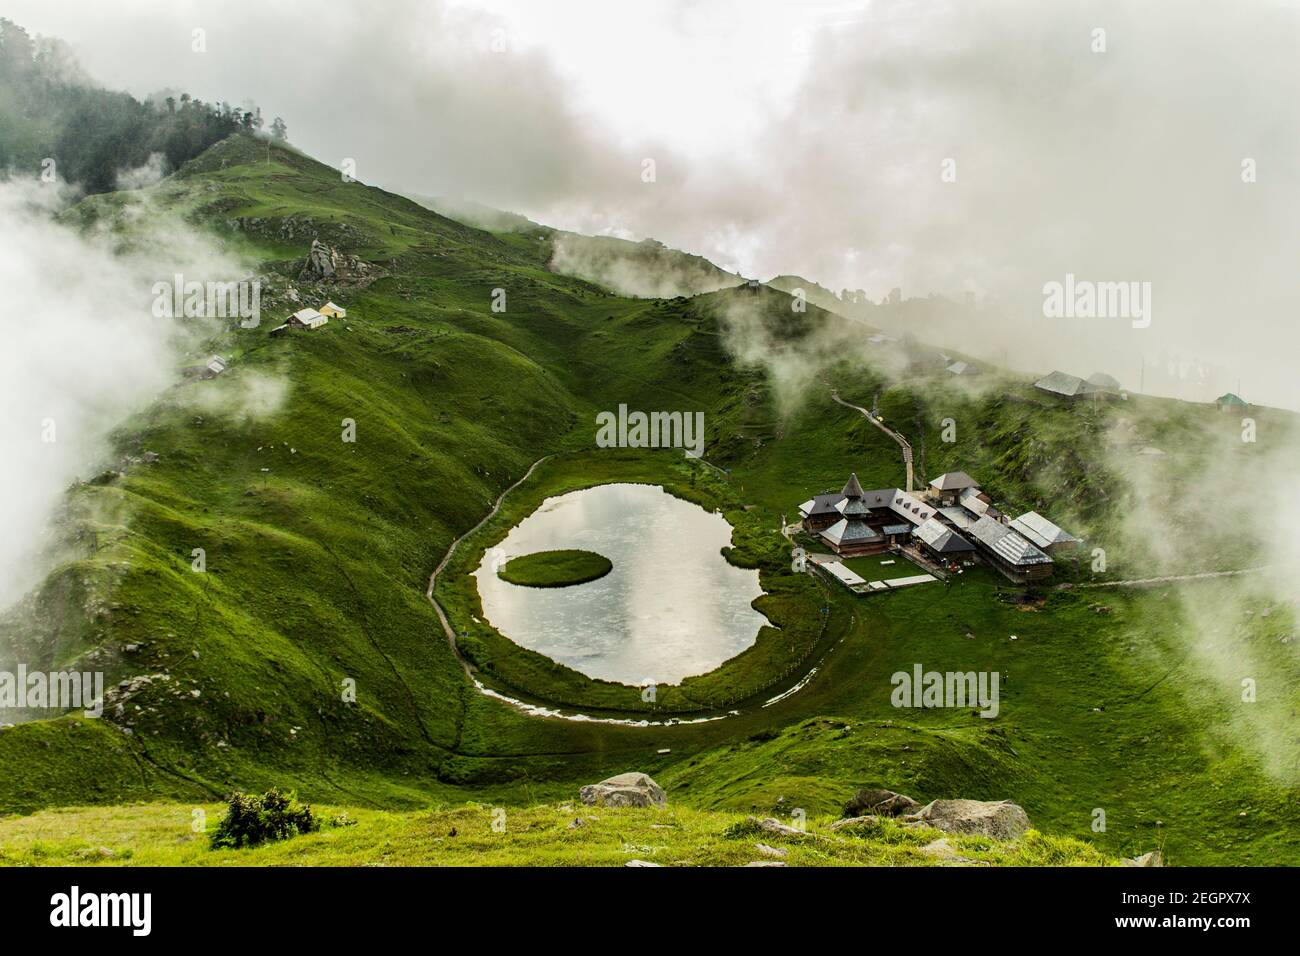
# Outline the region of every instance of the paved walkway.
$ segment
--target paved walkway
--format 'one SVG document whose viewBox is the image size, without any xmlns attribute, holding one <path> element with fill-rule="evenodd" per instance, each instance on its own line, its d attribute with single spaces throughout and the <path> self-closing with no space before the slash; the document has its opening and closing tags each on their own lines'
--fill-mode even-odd
<svg viewBox="0 0 1300 956">
<path fill-rule="evenodd" d="M 839 404 L 857 411 L 878 428 L 900 445 L 906 473 L 906 490 L 911 493 L 914 483 L 914 458 L 912 446 L 902 434 L 886 425 L 868 410 L 860 406 L 854 405 L 840 398 L 837 389 L 832 388 L 832 399 Z"/>
</svg>

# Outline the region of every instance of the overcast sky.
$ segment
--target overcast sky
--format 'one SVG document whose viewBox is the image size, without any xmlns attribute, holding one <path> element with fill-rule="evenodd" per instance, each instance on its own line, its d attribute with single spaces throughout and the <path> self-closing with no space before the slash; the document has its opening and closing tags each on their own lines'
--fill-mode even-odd
<svg viewBox="0 0 1300 956">
<path fill-rule="evenodd" d="M 470 197 L 559 226 L 664 241 L 751 276 L 798 273 L 832 287 L 862 288 L 876 300 L 898 285 L 906 295 L 975 293 L 998 304 L 957 348 L 1035 370 L 1108 371 L 1135 388 L 1145 361 L 1147 387 L 1202 400 L 1231 387 L 1254 400 L 1300 408 L 1297 303 L 1300 172 L 1300 14 L 1294 5 L 1261 0 L 1119 3 L 980 2 L 972 3 L 535 0 L 334 2 L 137 0 L 130 2 L 0 0 L 0 11 L 33 30 L 67 39 L 95 79 L 143 95 L 164 88 L 185 89 L 205 99 L 253 100 L 287 121 L 292 142 L 326 162 L 356 159 L 359 179 L 412 193 Z M 1127 318 L 1047 318 L 1042 286 L 1069 273 L 1081 279 L 1151 282 L 1151 326 L 1137 329 Z M 655 182 L 642 182 L 643 160 L 655 160 Z M 205 51 L 193 50 L 195 29 L 205 30 Z M 1254 165 L 1255 182 L 1243 182 L 1243 161 Z"/>
</svg>

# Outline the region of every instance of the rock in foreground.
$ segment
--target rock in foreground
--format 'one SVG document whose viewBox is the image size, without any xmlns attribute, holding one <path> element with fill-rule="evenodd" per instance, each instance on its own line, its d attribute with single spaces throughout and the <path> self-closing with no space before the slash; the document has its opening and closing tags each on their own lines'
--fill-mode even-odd
<svg viewBox="0 0 1300 956">
<path fill-rule="evenodd" d="M 1014 840 L 1030 829 L 1031 824 L 1023 808 L 1009 801 L 982 801 L 959 799 L 934 800 L 919 811 L 902 818 L 907 822 L 924 824 L 948 833 L 981 835 L 1001 840 Z"/>
<path fill-rule="evenodd" d="M 596 784 L 583 786 L 580 790 L 579 797 L 584 804 L 614 807 L 666 807 L 666 792 L 646 774 L 638 772 L 630 772 L 611 777 Z"/>
<path fill-rule="evenodd" d="M 844 806 L 843 815 L 852 818 L 870 815 L 893 817 L 916 812 L 921 805 L 908 796 L 884 789 L 859 789 Z"/>
</svg>

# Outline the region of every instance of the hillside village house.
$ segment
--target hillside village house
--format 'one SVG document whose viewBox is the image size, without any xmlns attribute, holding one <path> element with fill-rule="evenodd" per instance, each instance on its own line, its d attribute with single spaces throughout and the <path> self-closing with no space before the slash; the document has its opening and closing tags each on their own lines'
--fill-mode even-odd
<svg viewBox="0 0 1300 956">
<path fill-rule="evenodd" d="M 1243 413 L 1249 410 L 1249 404 L 1244 400 L 1238 396 L 1232 393 L 1226 393 L 1218 398 L 1215 402 L 1220 412 L 1238 412 Z"/>
<path fill-rule="evenodd" d="M 324 305 L 318 310 L 320 314 L 328 318 L 345 318 L 347 314 L 346 310 L 330 301 Z"/>
<path fill-rule="evenodd" d="M 973 478 L 963 471 L 942 474 L 929 483 L 930 492 L 938 498 L 940 506 L 950 506 L 957 503 L 960 493 L 971 488 L 978 488 L 977 484 Z"/>
<path fill-rule="evenodd" d="M 328 323 L 328 316 L 313 308 L 303 308 L 291 315 L 285 323 L 270 330 L 270 334 L 277 335 L 289 331 L 299 329 L 316 330 Z M 346 315 L 346 312 L 327 302 L 324 308 Z"/>
<path fill-rule="evenodd" d="M 969 474 L 959 471 L 939 475 L 920 496 L 895 488 L 864 490 L 854 472 L 841 491 L 816 495 L 799 506 L 803 530 L 816 535 L 824 545 L 841 558 L 877 554 L 890 550 L 903 550 L 934 563 L 940 569 L 956 569 L 981 559 L 1014 583 L 1029 584 L 1051 576 L 1054 556 L 1075 549 L 1081 541 L 1033 510 L 1009 522 Z M 820 566 L 845 584 L 837 562 L 823 562 Z"/>
<path fill-rule="evenodd" d="M 182 375 L 187 378 L 208 379 L 214 378 L 223 372 L 227 367 L 224 359 L 219 356 L 212 356 L 205 364 L 186 367 L 182 369 Z"/>
<path fill-rule="evenodd" d="M 1122 397 L 1122 390 L 1117 380 L 1105 373 L 1096 372 L 1086 380 L 1061 371 L 1055 371 L 1034 383 L 1035 388 L 1061 398 L 1073 401 L 1080 398 L 1113 399 Z"/>
</svg>

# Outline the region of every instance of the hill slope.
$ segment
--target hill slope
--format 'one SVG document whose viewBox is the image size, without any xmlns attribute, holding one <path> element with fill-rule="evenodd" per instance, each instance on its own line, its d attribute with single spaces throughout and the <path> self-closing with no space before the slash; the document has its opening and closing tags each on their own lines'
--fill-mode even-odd
<svg viewBox="0 0 1300 956">
<path fill-rule="evenodd" d="M 1188 607 L 1146 590 L 1054 591 L 1027 605 L 1005 600 L 1003 583 L 987 572 L 866 602 L 788 571 L 787 544 L 775 529 L 807 495 L 840 486 L 851 468 L 871 487 L 903 481 L 897 445 L 830 396 L 830 385 L 909 433 L 923 474 L 968 469 L 1010 510 L 1050 505 L 1053 517 L 1111 551 L 1110 577 L 1136 576 L 1142 561 L 1123 525 L 1130 484 L 1112 445 L 1121 418 L 1150 442 L 1180 436 L 1187 452 L 1159 466 L 1169 487 L 1193 480 L 1198 460 L 1228 454 L 1248 474 L 1257 451 L 1207 440 L 1214 410 L 1138 398 L 1125 405 L 1056 405 L 1010 377 L 974 390 L 854 347 L 841 319 L 812 305 L 800 314 L 779 290 L 723 289 L 690 299 L 630 300 L 554 271 L 535 236 L 479 230 L 358 182 L 293 151 L 236 135 L 145 194 L 263 263 L 268 313 L 331 299 L 349 310 L 319 332 L 272 338 L 261 329 L 229 328 L 201 348 L 232 358 L 219 379 L 184 383 L 117 431 L 115 452 L 141 461 L 71 491 L 61 534 L 71 555 L 0 627 L 0 637 L 31 665 L 103 668 L 113 689 L 103 721 L 71 716 L 0 730 L 0 765 L 26 769 L 0 778 L 0 810 L 169 798 L 206 803 L 231 788 L 297 787 L 307 798 L 347 806 L 402 807 L 471 799 L 525 806 L 572 796 L 574 787 L 631 768 L 653 773 L 684 806 L 702 810 L 832 813 L 857 786 L 884 785 L 918 797 L 1015 798 L 1041 827 L 1132 856 L 1161 841 L 1175 862 L 1300 860 L 1300 823 L 1290 787 L 1256 750 L 1248 725 L 1259 712 L 1283 719 L 1300 694 L 1293 653 L 1276 639 L 1294 622 L 1289 609 L 1243 621 L 1240 634 L 1279 675 L 1278 688 L 1249 716 L 1237 706 L 1236 676 L 1208 677 L 1187 663 Z M 735 660 L 726 698 L 717 676 L 663 697 L 662 708 L 724 719 L 647 727 L 535 718 L 477 691 L 448 640 L 424 592 L 441 557 L 540 458 L 557 457 L 506 500 L 503 520 L 545 492 L 613 476 L 668 485 L 720 507 L 735 526 L 733 559 L 759 567 L 786 634 L 805 636 Z M 576 681 L 499 642 L 453 594 L 444 602 L 455 625 L 497 656 L 479 675 L 508 696 L 574 702 L 624 720 L 664 716 L 627 689 Z M 708 466 L 669 455 L 593 449 L 594 414 L 618 406 L 705 411 Z M 1002 717 L 988 722 L 962 710 L 900 710 L 889 704 L 890 674 L 916 664 L 1007 673 Z M 367 263 L 365 279 L 316 282 L 298 277 L 313 237 Z M 87 222 L 114 216 L 142 195 L 117 193 L 85 200 L 67 218 Z M 1236 566 L 1252 543 L 1228 538 L 1220 548 L 1188 551 L 1199 566 Z M 1266 602 L 1266 595 L 1212 583 L 1227 599 Z M 1192 507 L 1169 517 L 1193 530 L 1203 517 Z M 1066 580 L 1091 581 L 1087 564 L 1060 568 Z M 795 693 L 767 705 L 815 665 L 818 672 Z M 1094 808 L 1108 808 L 1109 829 L 1092 831 Z M 744 350 L 745 333 L 760 333 L 768 349 Z M 487 533 L 466 540 L 465 561 L 485 545 Z M 192 571 L 192 549 L 205 549 L 206 571 Z M 943 440 L 945 418 L 959 422 L 956 441 Z M 1294 429 L 1290 416 L 1272 416 L 1271 427 Z"/>
</svg>

